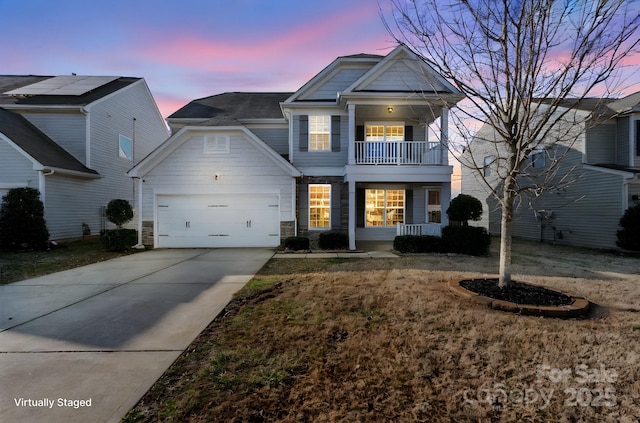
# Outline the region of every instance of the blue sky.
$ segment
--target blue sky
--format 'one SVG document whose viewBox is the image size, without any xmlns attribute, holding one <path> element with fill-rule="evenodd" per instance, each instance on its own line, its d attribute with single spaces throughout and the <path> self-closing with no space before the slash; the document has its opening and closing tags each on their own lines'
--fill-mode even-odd
<svg viewBox="0 0 640 423">
<path fill-rule="evenodd" d="M 72 0 L 0 0 L 0 26 L 4 35 L 0 50 L 3 59 L 2 74 L 62 75 L 67 74 L 115 75 L 145 77 L 164 117 L 191 100 L 227 91 L 294 91 L 326 66 L 337 56 L 360 53 L 386 54 L 396 45 L 382 24 L 378 0 L 230 0 L 188 0 L 169 2 L 138 0 L 99 2 Z"/>
</svg>

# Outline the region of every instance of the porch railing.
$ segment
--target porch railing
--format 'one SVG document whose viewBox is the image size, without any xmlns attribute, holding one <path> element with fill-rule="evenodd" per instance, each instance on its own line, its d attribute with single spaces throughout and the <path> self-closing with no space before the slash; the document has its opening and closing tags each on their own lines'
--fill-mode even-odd
<svg viewBox="0 0 640 423">
<path fill-rule="evenodd" d="M 416 141 L 355 141 L 355 160 L 356 164 L 410 165 L 435 165 L 442 164 L 442 148 L 440 142 Z"/>
<path fill-rule="evenodd" d="M 425 235 L 436 236 L 441 236 L 441 223 L 431 223 L 409 224 L 403 224 L 397 223 L 397 236 L 408 235 L 417 235 L 421 236 Z"/>
</svg>

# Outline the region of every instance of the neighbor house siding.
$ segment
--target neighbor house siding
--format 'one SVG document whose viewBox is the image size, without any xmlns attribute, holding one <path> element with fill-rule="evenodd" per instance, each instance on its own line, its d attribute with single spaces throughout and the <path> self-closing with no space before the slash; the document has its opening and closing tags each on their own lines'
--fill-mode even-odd
<svg viewBox="0 0 640 423">
<path fill-rule="evenodd" d="M 340 151 L 336 152 L 330 151 L 323 151 L 319 152 L 309 151 L 300 151 L 300 115 L 294 115 L 292 124 L 293 130 L 293 158 L 292 162 L 297 168 L 312 167 L 342 167 L 347 164 L 348 156 L 348 118 L 345 116 L 341 116 L 340 123 Z M 334 116 L 339 114 L 333 113 Z"/>
<path fill-rule="evenodd" d="M 143 221 L 154 221 L 154 197 L 156 193 L 210 194 L 271 193 L 280 193 L 280 221 L 293 221 L 292 198 L 293 186 L 291 177 L 280 167 L 272 161 L 265 158 L 264 153 L 260 151 L 247 139 L 244 133 L 237 131 L 224 132 L 230 136 L 230 149 L 228 153 L 210 154 L 203 154 L 203 136 L 210 133 L 188 131 L 181 135 L 185 141 L 172 154 L 151 170 L 144 176 L 143 195 Z M 218 174 L 218 181 L 214 179 Z"/>
<path fill-rule="evenodd" d="M 86 116 L 78 111 L 74 113 L 52 112 L 26 112 L 21 114 L 39 129 L 83 164 L 87 165 L 86 156 Z"/>
<path fill-rule="evenodd" d="M 624 166 L 628 166 L 630 163 L 629 138 L 630 124 L 630 117 L 624 117 L 617 120 L 617 132 L 616 155 L 616 164 Z"/>
<path fill-rule="evenodd" d="M 610 122 L 596 126 L 588 130 L 586 137 L 586 162 L 592 164 L 612 164 L 616 162 L 615 154 L 616 136 L 616 132 L 617 128 L 614 122 Z"/>
<path fill-rule="evenodd" d="M 0 187 L 12 185 L 19 186 L 28 186 L 34 188 L 38 188 L 39 180 L 39 176 L 37 171 L 33 170 L 33 165 L 31 161 L 6 142 L 0 138 Z"/>
</svg>

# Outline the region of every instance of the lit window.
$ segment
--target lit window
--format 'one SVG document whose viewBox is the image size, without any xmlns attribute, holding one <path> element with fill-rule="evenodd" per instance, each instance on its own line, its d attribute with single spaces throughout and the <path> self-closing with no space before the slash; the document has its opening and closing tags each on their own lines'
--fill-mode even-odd
<svg viewBox="0 0 640 423">
<path fill-rule="evenodd" d="M 309 229 L 330 229 L 331 201 L 331 185 L 310 184 L 309 187 Z"/>
<path fill-rule="evenodd" d="M 309 116 L 309 151 L 330 151 L 331 147 L 330 143 L 331 125 L 331 116 Z"/>
<path fill-rule="evenodd" d="M 399 223 L 404 223 L 405 190 L 388 190 L 366 189 L 366 205 L 365 209 L 366 219 L 366 226 L 371 227 L 384 227 L 395 226 Z"/>
<path fill-rule="evenodd" d="M 230 145 L 230 139 L 229 135 L 218 135 L 209 135 L 204 137 L 204 152 L 213 154 L 214 153 L 228 153 Z"/>
<path fill-rule="evenodd" d="M 440 190 L 428 190 L 428 223 L 441 223 L 441 207 Z"/>
<path fill-rule="evenodd" d="M 119 135 L 119 157 L 131 160 L 133 160 L 133 144 L 132 139 L 122 135 Z"/>
</svg>

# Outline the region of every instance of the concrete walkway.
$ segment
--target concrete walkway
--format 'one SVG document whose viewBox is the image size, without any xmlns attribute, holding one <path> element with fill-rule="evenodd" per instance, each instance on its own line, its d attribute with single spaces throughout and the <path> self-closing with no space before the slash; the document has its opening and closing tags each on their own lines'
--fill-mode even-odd
<svg viewBox="0 0 640 423">
<path fill-rule="evenodd" d="M 215 250 L 187 249 L 183 250 L 155 250 L 141 253 L 0 287 L 0 422 L 118 422 L 198 335 L 228 303 L 231 298 L 275 253 L 270 249 L 221 249 Z"/>
<path fill-rule="evenodd" d="M 393 244 L 391 242 L 383 241 L 359 241 L 357 245 L 358 250 L 355 252 L 331 252 L 315 251 L 310 253 L 302 252 L 279 252 L 273 257 L 278 259 L 311 258 L 315 258 L 319 259 L 324 258 L 397 258 L 398 256 L 392 252 L 393 248 Z"/>
</svg>

